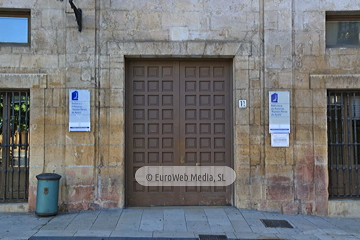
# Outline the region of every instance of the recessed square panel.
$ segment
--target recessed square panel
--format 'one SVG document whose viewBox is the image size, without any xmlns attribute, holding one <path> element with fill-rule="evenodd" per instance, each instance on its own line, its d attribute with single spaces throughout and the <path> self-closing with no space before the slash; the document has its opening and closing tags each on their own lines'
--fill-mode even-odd
<svg viewBox="0 0 360 240">
<path fill-rule="evenodd" d="M 174 163 L 174 159 L 173 154 L 172 152 L 163 152 L 162 155 L 162 162 L 165 163 Z"/>
<path fill-rule="evenodd" d="M 223 95 L 215 95 L 214 98 L 214 106 L 225 106 L 225 96 Z"/>
<path fill-rule="evenodd" d="M 159 153 L 157 152 L 149 152 L 148 155 L 148 162 L 151 163 L 159 163 L 160 159 L 159 158 Z"/>
<path fill-rule="evenodd" d="M 211 104 L 210 95 L 202 95 L 198 98 L 200 98 L 200 106 L 210 106 Z"/>
<path fill-rule="evenodd" d="M 162 192 L 174 192 L 174 187 L 172 186 L 163 186 L 162 188 Z"/>
<path fill-rule="evenodd" d="M 188 149 L 196 148 L 197 146 L 196 141 L 197 143 L 196 138 L 186 138 L 185 141 L 185 148 Z"/>
<path fill-rule="evenodd" d="M 186 190 L 184 191 L 189 192 L 195 192 L 196 194 L 197 190 L 197 187 L 195 186 L 186 186 L 185 188 Z"/>
<path fill-rule="evenodd" d="M 221 109 L 217 109 L 215 110 L 214 111 L 214 119 L 217 120 L 225 120 L 225 110 Z"/>
<path fill-rule="evenodd" d="M 185 106 L 196 106 L 196 96 L 194 95 L 189 95 L 185 96 Z"/>
<path fill-rule="evenodd" d="M 199 86 L 200 93 L 201 92 L 210 92 L 211 88 L 210 86 L 210 82 L 208 81 L 200 81 Z"/>
<path fill-rule="evenodd" d="M 167 124 L 162 124 L 162 134 L 171 134 L 175 133 L 173 131 L 173 124 L 171 123 Z"/>
<path fill-rule="evenodd" d="M 211 120 L 211 110 L 205 109 L 201 109 L 200 112 L 200 119 L 203 120 Z"/>
<path fill-rule="evenodd" d="M 141 95 L 137 95 L 133 96 L 133 104 L 136 106 L 144 106 L 145 102 L 145 96 Z"/>
<path fill-rule="evenodd" d="M 214 189 L 215 192 L 226 192 L 226 186 L 215 186 Z M 226 176 L 221 175 L 221 180 L 226 180 Z"/>
<path fill-rule="evenodd" d="M 159 133 L 159 124 L 148 124 L 148 134 L 154 134 L 158 135 Z"/>
<path fill-rule="evenodd" d="M 148 81 L 148 91 L 151 92 L 158 92 L 159 90 L 159 82 L 157 81 Z"/>
<path fill-rule="evenodd" d="M 197 161 L 197 153 L 193 152 L 187 152 L 185 155 L 185 159 L 186 163 L 196 163 Z"/>
<path fill-rule="evenodd" d="M 133 155 L 133 162 L 136 163 L 145 163 L 145 154 L 142 152 L 134 152 Z"/>
<path fill-rule="evenodd" d="M 194 81 L 186 81 L 185 84 L 185 91 L 188 92 L 196 92 L 196 82 Z"/>
<path fill-rule="evenodd" d="M 205 149 L 210 149 L 211 147 L 211 139 L 209 138 L 200 138 L 200 148 Z"/>
<path fill-rule="evenodd" d="M 145 186 L 140 185 L 139 183 L 135 181 L 134 183 L 133 181 L 133 191 L 136 192 L 144 192 L 145 190 Z"/>
<path fill-rule="evenodd" d="M 173 120 L 173 110 L 171 109 L 164 109 L 166 110 L 162 110 L 162 116 L 163 114 L 162 119 L 165 120 Z"/>
<path fill-rule="evenodd" d="M 142 167 L 134 167 L 132 168 L 133 170 L 132 174 L 134 179 L 135 179 L 136 172 Z M 146 171 L 144 171 L 140 170 L 142 174 Z"/>
<path fill-rule="evenodd" d="M 148 106 L 159 106 L 159 96 L 149 95 L 148 98 Z"/>
<path fill-rule="evenodd" d="M 217 149 L 221 149 L 225 148 L 225 138 L 214 138 L 214 148 Z"/>
<path fill-rule="evenodd" d="M 221 77 L 225 77 L 225 71 L 224 67 L 214 67 L 213 69 L 213 73 L 214 77 L 218 78 Z"/>
<path fill-rule="evenodd" d="M 133 91 L 136 92 L 141 92 L 145 91 L 145 82 L 143 81 L 134 81 L 133 84 Z"/>
<path fill-rule="evenodd" d="M 210 67 L 200 67 L 199 70 L 199 74 L 201 78 L 208 77 L 206 78 L 210 77 Z"/>
<path fill-rule="evenodd" d="M 185 67 L 185 77 L 188 78 L 192 78 L 196 77 L 196 67 Z"/>
<path fill-rule="evenodd" d="M 162 69 L 163 73 L 162 76 L 165 77 L 173 77 L 173 67 L 163 67 Z"/>
<path fill-rule="evenodd" d="M 215 152 L 214 155 L 214 159 L 215 163 L 224 163 L 225 161 L 225 153 L 223 152 Z"/>
<path fill-rule="evenodd" d="M 201 186 L 200 188 L 200 192 L 211 192 L 211 186 Z M 215 240 L 220 240 L 218 238 Z"/>
<path fill-rule="evenodd" d="M 134 77 L 144 77 L 145 75 L 144 67 L 134 67 L 133 69 Z"/>
<path fill-rule="evenodd" d="M 163 138 L 162 141 L 162 148 L 166 149 L 167 148 L 171 148 L 175 147 L 173 145 L 173 138 Z"/>
<path fill-rule="evenodd" d="M 158 193 L 160 191 L 160 187 L 158 186 L 149 186 L 148 189 L 149 193 L 150 192 Z"/>
<path fill-rule="evenodd" d="M 214 88 L 214 92 L 224 92 L 225 90 L 225 82 L 223 81 L 215 81 L 213 82 Z"/>
<path fill-rule="evenodd" d="M 152 109 L 148 110 L 148 120 L 159 120 L 159 110 L 155 109 Z"/>
<path fill-rule="evenodd" d="M 203 163 L 211 163 L 211 152 L 201 152 L 200 155 L 200 162 Z"/>
<path fill-rule="evenodd" d="M 134 124 L 133 126 L 133 130 L 134 134 L 145 134 L 145 125 L 143 124 Z"/>
<path fill-rule="evenodd" d="M 185 124 L 185 134 L 195 134 L 197 133 L 196 128 L 196 124 L 192 124 L 188 123 L 189 124 Z"/>
<path fill-rule="evenodd" d="M 162 106 L 173 106 L 173 96 L 171 95 L 163 95 L 162 98 Z"/>
<path fill-rule="evenodd" d="M 211 124 L 202 124 L 204 123 L 200 124 L 200 133 L 203 134 L 211 134 Z"/>
<path fill-rule="evenodd" d="M 134 149 L 143 149 L 145 146 L 145 139 L 143 138 L 134 138 L 133 141 L 133 145 Z"/>
<path fill-rule="evenodd" d="M 148 138 L 148 148 L 153 149 L 158 149 L 159 147 L 159 139 L 157 138 Z"/>
<path fill-rule="evenodd" d="M 157 77 L 158 79 L 159 75 L 159 67 L 148 67 L 148 77 Z"/>
<path fill-rule="evenodd" d="M 196 110 L 192 109 L 188 109 L 186 110 L 185 111 L 185 119 L 188 120 L 194 120 L 198 119 L 196 117 Z"/>
<path fill-rule="evenodd" d="M 217 134 L 225 134 L 225 124 L 221 123 L 215 123 L 214 126 L 214 133 Z"/>
<path fill-rule="evenodd" d="M 145 115 L 144 110 L 140 109 L 142 110 L 134 110 L 133 113 L 134 120 L 145 120 Z"/>
<path fill-rule="evenodd" d="M 173 82 L 171 81 L 163 81 L 162 84 L 162 91 L 165 92 L 173 92 Z"/>
</svg>

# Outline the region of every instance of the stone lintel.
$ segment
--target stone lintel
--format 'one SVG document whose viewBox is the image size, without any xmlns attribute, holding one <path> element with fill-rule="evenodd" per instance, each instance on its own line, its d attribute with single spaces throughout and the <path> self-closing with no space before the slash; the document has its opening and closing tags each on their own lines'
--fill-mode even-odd
<svg viewBox="0 0 360 240">
<path fill-rule="evenodd" d="M 23 74 L 7 73 L 3 73 L 5 74 L 0 74 L 0 88 L 18 89 L 43 88 L 47 88 L 47 74 Z"/>
<path fill-rule="evenodd" d="M 310 75 L 310 89 L 330 89 L 334 88 L 339 89 L 343 89 L 360 88 L 360 74 L 324 74 L 322 75 Z"/>
<path fill-rule="evenodd" d="M 204 58 L 223 57 L 246 56 L 250 56 L 252 51 L 250 42 L 228 41 L 109 41 L 107 48 L 107 54 L 118 55 L 122 55 L 134 57 L 155 57 L 159 58 L 170 57 L 200 57 Z"/>
</svg>

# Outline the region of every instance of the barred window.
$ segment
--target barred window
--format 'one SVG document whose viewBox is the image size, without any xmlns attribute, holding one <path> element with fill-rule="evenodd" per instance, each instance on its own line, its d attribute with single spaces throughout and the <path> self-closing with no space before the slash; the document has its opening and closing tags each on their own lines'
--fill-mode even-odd
<svg viewBox="0 0 360 240">
<path fill-rule="evenodd" d="M 359 169 L 360 163 L 360 91 L 329 91 L 328 94 L 327 120 L 328 134 L 328 149 L 329 185 L 329 193 L 331 197 L 335 197 L 356 198 L 360 197 L 360 173 Z"/>
</svg>

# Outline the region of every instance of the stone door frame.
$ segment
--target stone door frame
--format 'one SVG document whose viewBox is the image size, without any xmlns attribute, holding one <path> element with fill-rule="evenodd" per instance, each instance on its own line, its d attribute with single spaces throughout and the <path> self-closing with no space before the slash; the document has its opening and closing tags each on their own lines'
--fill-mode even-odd
<svg viewBox="0 0 360 240">
<path fill-rule="evenodd" d="M 43 172 L 45 157 L 45 137 L 44 133 L 45 127 L 45 89 L 47 88 L 48 80 L 47 74 L 22 74 L 4 73 L 0 75 L 0 89 L 26 90 L 30 90 L 30 121 L 29 125 L 30 129 L 30 148 L 29 155 L 30 153 L 29 164 L 29 196 L 28 200 L 29 206 L 35 205 L 36 197 L 34 193 L 37 185 L 36 175 L 37 175 Z"/>
<path fill-rule="evenodd" d="M 252 54 L 251 43 L 238 41 L 177 41 L 173 42 L 163 41 L 143 41 L 139 42 L 129 41 L 111 41 L 104 44 L 101 50 L 100 63 L 101 70 L 105 71 L 109 75 L 108 82 L 103 83 L 103 88 L 108 88 L 110 92 L 118 92 L 122 93 L 122 99 L 118 100 L 121 102 L 122 112 L 120 121 L 124 124 L 125 120 L 125 70 L 126 58 L 150 58 L 157 59 L 182 58 L 190 59 L 194 58 L 198 59 L 205 58 L 229 58 L 233 60 L 232 70 L 233 102 L 233 141 L 234 145 L 233 150 L 233 156 L 238 156 L 243 149 L 249 149 L 250 127 L 249 120 L 245 121 L 241 121 L 237 120 L 240 113 L 248 116 L 250 112 L 250 108 L 241 109 L 237 108 L 237 100 L 242 99 L 249 100 L 250 95 L 249 91 L 250 85 L 248 74 L 249 68 L 249 58 Z M 234 169 L 238 174 L 241 173 L 242 177 L 237 179 L 234 185 L 234 205 L 237 207 L 243 207 L 249 202 L 242 203 L 240 198 L 248 199 L 248 196 L 242 196 L 240 189 L 244 188 L 249 189 L 248 181 L 244 180 L 250 178 L 250 163 L 244 164 L 240 158 L 234 157 Z M 124 149 L 125 133 L 122 128 L 119 131 L 114 133 L 122 139 L 121 156 L 119 156 L 118 165 L 124 166 L 125 162 L 125 151 Z M 120 195 L 120 208 L 125 206 L 125 186 L 123 186 Z M 240 128 L 248 134 L 242 134 L 242 141 L 236 140 L 236 133 Z M 125 184 L 125 168 L 123 168 L 120 181 Z"/>
<path fill-rule="evenodd" d="M 339 201 L 329 200 L 328 186 L 329 184 L 328 161 L 328 144 L 327 111 L 327 91 L 330 89 L 341 90 L 360 89 L 360 74 L 310 74 L 310 90 L 312 90 L 312 99 L 313 119 L 314 133 L 313 137 L 314 141 L 314 152 L 317 153 L 314 157 L 315 175 L 314 173 L 315 191 L 316 195 L 315 200 L 318 212 L 324 215 L 334 216 L 338 216 L 339 212 L 339 209 L 354 209 L 354 204 L 360 207 L 360 201 L 341 201 L 340 206 L 338 202 Z"/>
</svg>

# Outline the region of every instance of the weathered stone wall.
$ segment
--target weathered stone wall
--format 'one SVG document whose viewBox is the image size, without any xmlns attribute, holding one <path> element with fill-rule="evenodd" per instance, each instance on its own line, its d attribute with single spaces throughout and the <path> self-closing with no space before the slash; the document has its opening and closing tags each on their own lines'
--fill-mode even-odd
<svg viewBox="0 0 360 240">
<path fill-rule="evenodd" d="M 328 1 L 317 0 L 313 1 L 265 1 L 264 9 L 264 27 L 265 43 L 264 54 L 265 62 L 264 79 L 265 93 L 269 90 L 287 90 L 292 92 L 290 148 L 280 149 L 271 148 L 267 123 L 268 119 L 267 98 L 264 99 L 265 139 L 264 161 L 265 165 L 264 174 L 265 191 L 261 209 L 280 211 L 287 213 L 294 213 L 327 215 L 328 197 L 327 151 L 326 100 L 326 87 L 313 87 L 310 76 L 314 74 L 340 74 L 339 80 L 344 78 L 341 74 L 351 74 L 359 72 L 359 49 L 327 49 L 325 41 L 325 11 L 337 11 L 358 10 L 360 5 L 358 1 Z M 334 89 L 344 87 L 334 84 L 327 87 Z M 357 89 L 358 84 L 350 86 Z"/>
<path fill-rule="evenodd" d="M 19 74 L 17 82 L 26 81 L 31 73 L 46 75 L 45 85 L 34 84 L 27 86 L 31 91 L 31 154 L 29 206 L 32 211 L 35 207 L 36 181 L 35 176 L 44 171 L 62 174 L 59 202 L 64 210 L 124 207 L 124 164 L 125 72 L 126 58 L 140 57 L 163 58 L 176 57 L 195 58 L 232 57 L 233 62 L 234 132 L 234 164 L 237 175 L 234 191 L 234 205 L 241 208 L 249 208 L 288 213 L 326 215 L 328 196 L 326 117 L 326 88 L 313 87 L 310 76 L 318 74 L 353 74 L 359 71 L 359 49 L 325 49 L 325 11 L 359 10 L 360 4 L 354 0 L 313 0 L 309 1 L 283 0 L 270 1 L 266 0 L 249 1 L 189 0 L 174 1 L 162 0 L 74 0 L 75 4 L 83 10 L 83 32 L 78 32 L 74 14 L 67 0 L 0 0 L 0 8 L 31 8 L 31 47 L 0 46 L 0 69 L 2 73 Z M 271 148 L 268 130 L 268 91 L 285 90 L 291 93 L 291 123 L 290 148 Z M 74 89 L 91 89 L 91 133 L 68 133 L 68 91 Z M 245 109 L 236 108 L 238 99 L 246 99 L 249 106 Z M 9 87 L 3 81 L 10 81 L 5 76 L 0 83 L 1 88 Z"/>
</svg>

